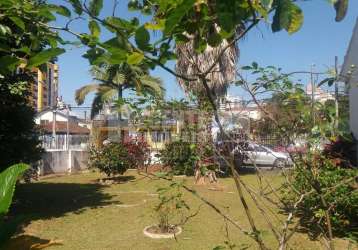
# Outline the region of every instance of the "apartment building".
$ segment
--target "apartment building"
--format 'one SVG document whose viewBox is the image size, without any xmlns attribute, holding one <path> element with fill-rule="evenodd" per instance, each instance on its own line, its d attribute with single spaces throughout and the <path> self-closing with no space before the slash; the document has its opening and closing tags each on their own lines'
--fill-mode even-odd
<svg viewBox="0 0 358 250">
<path fill-rule="evenodd" d="M 38 68 L 31 69 L 34 74 L 34 80 L 31 84 L 31 95 L 30 100 L 31 104 L 35 110 L 35 111 L 40 112 L 45 109 L 56 105 L 58 95 L 59 73 L 59 69 L 57 64 L 51 63 L 49 62 L 44 65 Z"/>
</svg>

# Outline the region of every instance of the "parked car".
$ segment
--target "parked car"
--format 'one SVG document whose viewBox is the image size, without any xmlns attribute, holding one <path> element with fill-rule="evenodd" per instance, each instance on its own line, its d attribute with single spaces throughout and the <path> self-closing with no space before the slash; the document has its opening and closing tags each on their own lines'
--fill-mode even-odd
<svg viewBox="0 0 358 250">
<path fill-rule="evenodd" d="M 258 166 L 268 166 L 276 168 L 282 168 L 293 164 L 293 163 L 288 153 L 280 152 L 276 152 L 269 148 L 261 145 L 249 142 L 250 143 L 244 143 L 237 146 L 232 152 L 234 155 L 236 162 L 241 162 L 242 165 L 254 165 L 254 162 Z"/>
</svg>

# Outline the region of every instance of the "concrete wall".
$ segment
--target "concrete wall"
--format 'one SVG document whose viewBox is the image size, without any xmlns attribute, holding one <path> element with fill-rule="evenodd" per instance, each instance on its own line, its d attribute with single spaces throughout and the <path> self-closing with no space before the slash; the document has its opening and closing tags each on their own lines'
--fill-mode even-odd
<svg viewBox="0 0 358 250">
<path fill-rule="evenodd" d="M 353 33 L 347 52 L 345 56 L 344 63 L 342 67 L 342 80 L 348 84 L 349 89 L 350 123 L 350 128 L 356 138 L 358 139 L 358 110 L 357 112 L 358 104 L 358 17 L 356 23 Z"/>
<path fill-rule="evenodd" d="M 43 154 L 40 166 L 40 175 L 77 172 L 82 170 L 87 169 L 88 152 L 84 150 L 48 150 Z"/>
</svg>

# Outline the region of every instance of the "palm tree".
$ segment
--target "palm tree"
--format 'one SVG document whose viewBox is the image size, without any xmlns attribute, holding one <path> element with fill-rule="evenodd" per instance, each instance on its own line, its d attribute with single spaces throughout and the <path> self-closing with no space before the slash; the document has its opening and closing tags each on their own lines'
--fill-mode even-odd
<svg viewBox="0 0 358 250">
<path fill-rule="evenodd" d="M 217 62 L 215 65 L 205 77 L 214 103 L 218 102 L 219 98 L 226 94 L 229 84 L 235 80 L 236 70 L 236 64 L 239 53 L 239 50 L 236 43 L 231 44 L 229 40 L 225 39 L 216 47 L 207 46 L 205 50 L 201 53 L 196 52 L 194 47 L 195 41 L 195 35 L 188 35 L 184 34 L 189 40 L 188 42 L 176 45 L 177 62 L 175 69 L 177 74 L 186 76 L 192 78 L 196 78 L 200 73 L 208 71 L 213 63 Z M 176 79 L 186 93 L 191 93 L 196 96 L 201 114 L 199 118 L 199 124 L 197 134 L 199 155 L 201 159 L 195 171 L 195 178 L 197 183 L 206 182 L 202 175 L 201 165 L 205 165 L 205 162 L 211 161 L 210 156 L 212 150 L 208 149 L 212 145 L 211 124 L 213 115 L 210 111 L 206 112 L 204 108 L 208 102 L 208 93 L 200 79 L 193 81 L 187 81 L 179 77 Z M 208 172 L 213 178 L 211 179 L 216 180 L 214 172 Z M 218 32 L 217 27 L 215 32 Z"/>
<path fill-rule="evenodd" d="M 204 52 L 200 53 L 196 52 L 194 48 L 195 37 L 190 35 L 186 35 L 189 40 L 187 43 L 177 44 L 176 47 L 177 62 L 175 68 L 176 72 L 180 75 L 183 75 L 192 78 L 202 72 L 206 72 L 213 63 L 217 60 L 216 64 L 210 71 L 206 77 L 210 89 L 213 95 L 216 99 L 226 94 L 227 89 L 230 83 L 231 83 L 235 80 L 237 59 L 239 54 L 239 50 L 235 43 L 233 44 L 226 49 L 224 53 L 222 53 L 223 49 L 227 47 L 230 41 L 224 38 L 219 46 L 215 47 L 208 45 Z M 204 94 L 205 90 L 199 79 L 195 81 L 187 81 L 179 77 L 178 76 L 177 80 L 186 93 L 191 92 L 197 95 Z"/>
<path fill-rule="evenodd" d="M 91 113 L 91 119 L 95 117 L 103 108 L 105 104 L 112 104 L 116 99 L 119 100 L 122 98 L 124 90 L 133 90 L 137 95 L 152 96 L 161 98 L 164 94 L 164 89 L 160 78 L 150 76 L 147 70 L 140 66 L 135 66 L 124 63 L 117 65 L 92 66 L 91 73 L 96 83 L 92 83 L 84 86 L 77 90 L 75 94 L 75 99 L 78 105 L 82 105 L 88 93 L 95 92 L 95 96 L 92 102 Z"/>
</svg>

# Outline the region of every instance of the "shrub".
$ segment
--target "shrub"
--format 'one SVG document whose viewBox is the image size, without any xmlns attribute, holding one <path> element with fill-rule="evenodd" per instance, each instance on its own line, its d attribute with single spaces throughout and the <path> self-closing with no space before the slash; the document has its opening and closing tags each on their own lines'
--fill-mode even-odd
<svg viewBox="0 0 358 250">
<path fill-rule="evenodd" d="M 352 235 L 357 232 L 358 212 L 358 203 L 357 178 L 358 170 L 353 168 L 349 169 L 339 168 L 332 159 L 328 159 L 321 155 L 307 155 L 305 162 L 301 161 L 296 162 L 296 167 L 293 171 L 291 176 L 292 186 L 298 193 L 292 191 L 288 184 L 284 190 L 284 201 L 288 204 L 293 204 L 298 201 L 301 194 L 306 194 L 303 200 L 298 207 L 298 216 L 300 217 L 302 226 L 310 230 L 313 236 L 317 236 L 317 233 L 321 230 L 318 228 L 327 228 L 325 213 L 325 208 L 322 204 L 320 196 L 316 190 L 319 189 L 327 204 L 330 214 L 333 233 L 338 236 L 345 236 L 357 238 L 357 235 Z"/>
<path fill-rule="evenodd" d="M 123 144 L 119 143 L 112 142 L 100 148 L 94 147 L 90 147 L 89 168 L 97 168 L 100 172 L 104 172 L 108 176 L 122 174 L 130 167 L 130 162 L 127 151 Z"/>
<path fill-rule="evenodd" d="M 167 166 L 171 167 L 175 175 L 176 174 L 193 175 L 196 163 L 198 158 L 195 145 L 182 141 L 176 141 L 167 144 L 164 150 L 160 151 L 160 158 L 163 164 Z"/>
<path fill-rule="evenodd" d="M 123 141 L 123 145 L 127 151 L 128 155 L 128 160 L 131 168 L 140 168 L 144 166 L 144 164 L 148 163 L 150 159 L 150 150 L 148 145 L 147 142 L 142 139 L 141 139 L 129 137 Z"/>
</svg>

